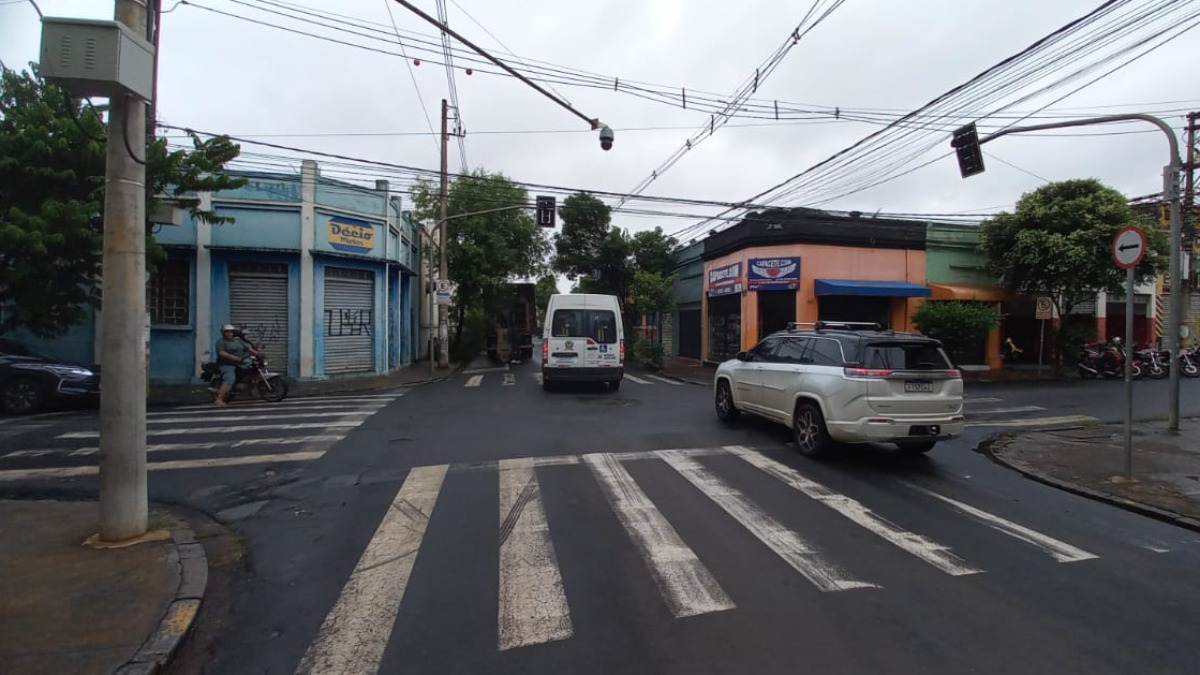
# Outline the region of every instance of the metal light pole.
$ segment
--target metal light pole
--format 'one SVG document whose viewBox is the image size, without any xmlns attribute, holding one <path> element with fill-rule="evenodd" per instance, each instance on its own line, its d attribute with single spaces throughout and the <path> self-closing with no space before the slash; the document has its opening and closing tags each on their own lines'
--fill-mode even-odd
<svg viewBox="0 0 1200 675">
<path fill-rule="evenodd" d="M 1172 128 L 1160 118 L 1146 114 L 1124 114 L 1004 129 L 979 140 L 980 145 L 1010 134 L 1063 128 L 1140 120 L 1155 124 L 1166 134 L 1169 145 L 1169 160 L 1164 170 L 1164 199 L 1168 200 L 1169 214 L 1169 233 L 1170 321 L 1167 329 L 1170 336 L 1169 401 L 1168 428 L 1172 431 L 1178 431 L 1180 426 L 1180 375 L 1178 365 L 1180 356 L 1182 337 L 1180 333 L 1181 318 L 1183 310 L 1181 242 L 1181 208 L 1179 184 L 1181 169 L 1178 141 Z"/>
</svg>

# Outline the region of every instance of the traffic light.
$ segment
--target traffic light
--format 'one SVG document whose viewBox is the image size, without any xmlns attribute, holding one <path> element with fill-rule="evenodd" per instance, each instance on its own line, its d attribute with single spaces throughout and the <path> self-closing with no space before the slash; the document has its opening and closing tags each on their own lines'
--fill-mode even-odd
<svg viewBox="0 0 1200 675">
<path fill-rule="evenodd" d="M 973 122 L 956 130 L 953 134 L 951 145 L 956 151 L 961 177 L 966 178 L 984 172 L 985 168 L 979 140 L 975 125 Z"/>
<path fill-rule="evenodd" d="M 536 199 L 536 216 L 538 225 L 542 227 L 555 228 L 556 197 L 550 196 L 538 196 Z"/>
</svg>

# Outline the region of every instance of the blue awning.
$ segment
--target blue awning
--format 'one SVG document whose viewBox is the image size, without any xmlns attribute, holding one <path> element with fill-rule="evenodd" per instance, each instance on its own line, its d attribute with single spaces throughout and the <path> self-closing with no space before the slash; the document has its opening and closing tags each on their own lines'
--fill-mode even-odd
<svg viewBox="0 0 1200 675">
<path fill-rule="evenodd" d="M 815 284 L 815 294 L 819 296 L 824 295 L 843 295 L 889 297 L 930 297 L 932 290 L 927 287 L 907 282 L 899 281 L 848 280 L 844 279 L 816 279 Z"/>
</svg>

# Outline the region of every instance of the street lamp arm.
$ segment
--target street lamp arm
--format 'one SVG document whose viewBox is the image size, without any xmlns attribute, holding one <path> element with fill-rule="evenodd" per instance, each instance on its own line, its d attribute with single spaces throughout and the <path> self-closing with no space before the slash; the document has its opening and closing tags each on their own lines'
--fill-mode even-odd
<svg viewBox="0 0 1200 675">
<path fill-rule="evenodd" d="M 1178 142 L 1173 130 L 1166 122 L 1159 118 L 1148 114 L 1132 113 L 1057 122 L 1026 126 L 1015 127 L 1004 129 L 980 139 L 981 145 L 1010 134 L 1073 127 L 1140 120 L 1152 123 L 1159 127 L 1167 135 L 1173 165 L 1177 165 L 1179 161 L 1179 153 Z"/>
<path fill-rule="evenodd" d="M 526 84 L 588 123 L 593 130 L 600 128 L 602 124 L 598 118 L 590 118 L 560 98 L 552 94 L 545 89 L 519 73 L 514 69 L 434 18 L 405 0 L 394 0 L 399 4 L 417 15 L 489 60 Z"/>
</svg>

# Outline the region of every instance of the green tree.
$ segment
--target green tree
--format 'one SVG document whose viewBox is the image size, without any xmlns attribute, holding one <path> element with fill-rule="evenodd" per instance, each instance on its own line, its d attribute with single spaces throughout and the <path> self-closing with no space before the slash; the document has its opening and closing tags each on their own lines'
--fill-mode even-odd
<svg viewBox="0 0 1200 675">
<path fill-rule="evenodd" d="M 477 310 L 481 316 L 492 316 L 507 296 L 504 289 L 512 278 L 536 276 L 544 272 L 551 245 L 531 214 L 523 208 L 529 201 L 526 190 L 501 174 L 477 170 L 453 181 L 449 188 L 447 208 L 447 263 L 449 276 L 458 286 L 455 309 L 457 315 L 456 340 L 459 356 L 474 355 L 483 345 L 463 345 L 463 329 L 470 310 Z M 423 180 L 413 187 L 414 215 L 420 220 L 438 220 L 438 187 Z M 506 207 L 515 208 L 476 215 L 465 215 Z"/>
<path fill-rule="evenodd" d="M 1148 248 L 1145 258 L 1136 270 L 1138 280 L 1146 280 L 1162 267 L 1168 247 L 1166 234 L 1152 222 L 1137 215 L 1129 206 L 1125 196 L 1094 179 L 1077 179 L 1048 184 L 1022 196 L 1013 213 L 1003 212 L 983 225 L 981 248 L 987 258 L 989 271 L 998 278 L 1003 288 L 1018 294 L 1050 296 L 1061 316 L 1070 316 L 1072 309 L 1101 291 L 1123 294 L 1125 272 L 1117 268 L 1111 260 L 1111 245 L 1116 232 L 1126 225 L 1141 224 L 1146 233 Z M 1068 352 L 1070 331 L 1059 331 L 1054 341 L 1060 355 Z"/>
<path fill-rule="evenodd" d="M 675 306 L 674 289 L 675 275 L 664 277 L 658 272 L 652 272 L 638 269 L 634 273 L 629 289 L 630 310 L 636 314 L 662 313 L 669 312 Z"/>
<path fill-rule="evenodd" d="M 975 351 L 974 347 L 985 342 L 988 334 L 998 324 L 998 316 L 993 303 L 966 301 L 925 301 L 913 316 L 914 324 L 922 334 L 941 341 L 955 362 L 959 362 Z"/>
<path fill-rule="evenodd" d="M 0 65 L 0 306 L 0 335 L 21 327 L 44 337 L 58 334 L 85 319 L 89 307 L 99 305 L 102 246 L 102 220 L 106 147 L 105 128 L 100 112 L 41 79 L 34 64 L 30 71 L 16 72 Z M 161 138 L 147 147 L 148 213 L 162 194 L 174 200 L 203 222 L 230 222 L 198 207 L 195 191 L 228 189 L 244 183 L 223 173 L 224 164 L 238 156 L 239 148 L 225 137 L 197 143 L 194 151 L 168 151 L 166 141 Z M 163 257 L 162 250 L 148 234 L 147 251 L 149 265 Z"/>
<path fill-rule="evenodd" d="M 553 266 L 555 270 L 573 280 L 587 276 L 596 276 L 596 260 L 610 231 L 611 209 L 596 197 L 584 192 L 580 192 L 565 199 L 559 210 L 561 231 L 554 236 L 555 256 Z"/>
<path fill-rule="evenodd" d="M 648 230 L 635 233 L 630 242 L 633 258 L 636 269 L 658 274 L 663 278 L 669 277 L 677 265 L 676 250 L 678 243 L 676 239 L 665 234 L 659 226 L 652 230 Z"/>
</svg>

